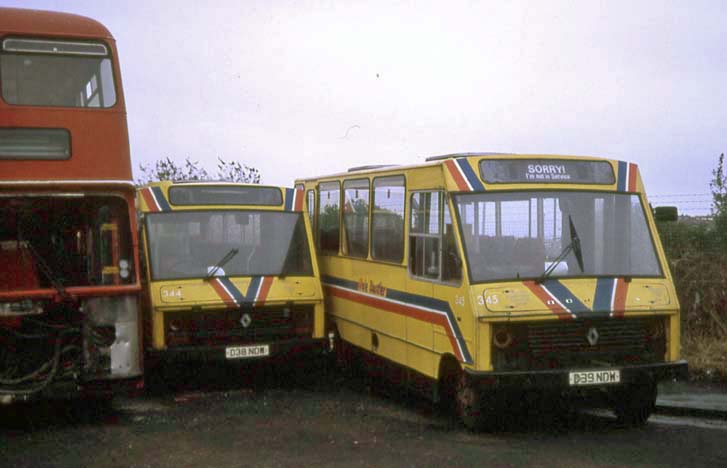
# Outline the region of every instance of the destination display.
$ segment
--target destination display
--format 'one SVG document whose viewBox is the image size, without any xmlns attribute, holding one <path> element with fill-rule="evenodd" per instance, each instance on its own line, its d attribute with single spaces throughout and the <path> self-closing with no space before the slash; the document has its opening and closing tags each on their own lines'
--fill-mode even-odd
<svg viewBox="0 0 727 468">
<path fill-rule="evenodd" d="M 0 133 L 0 159 L 41 160 L 65 160 L 71 157 L 70 141 L 70 132 L 64 129 L 41 129 L 19 128 L 1 128 Z"/>
<path fill-rule="evenodd" d="M 277 206 L 282 204 L 282 194 L 280 189 L 276 187 L 252 186 L 213 185 L 203 186 L 195 185 L 196 186 L 177 186 L 169 188 L 169 198 L 171 203 L 175 205 L 262 205 Z"/>
<path fill-rule="evenodd" d="M 570 184 L 590 184 L 609 185 L 615 183 L 615 176 L 611 164 L 606 161 L 574 160 L 557 159 L 487 159 L 480 161 L 479 167 L 481 178 L 487 183 L 547 183 Z"/>
</svg>

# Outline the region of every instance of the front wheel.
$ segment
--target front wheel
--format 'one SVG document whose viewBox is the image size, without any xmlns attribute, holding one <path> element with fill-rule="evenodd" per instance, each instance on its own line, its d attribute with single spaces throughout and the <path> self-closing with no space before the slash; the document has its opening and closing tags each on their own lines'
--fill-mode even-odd
<svg viewBox="0 0 727 468">
<path fill-rule="evenodd" d="M 476 380 L 470 377 L 467 373 L 461 371 L 453 376 L 454 382 L 452 397 L 457 416 L 466 428 L 472 431 L 493 430 L 498 430 L 506 427 L 506 419 L 503 394 L 493 391 L 485 391 L 477 384 Z"/>
<path fill-rule="evenodd" d="M 462 370 L 460 366 L 452 360 L 444 363 L 441 372 L 440 388 L 439 389 L 442 408 L 449 412 L 453 412 L 465 427 L 472 431 L 478 431 L 501 428 L 505 426 L 505 415 L 503 411 L 502 399 L 503 395 L 492 390 L 483 390 L 476 380 Z"/>
<path fill-rule="evenodd" d="M 630 384 L 613 392 L 612 395 L 612 405 L 614 413 L 620 422 L 628 426 L 635 427 L 639 427 L 644 425 L 654 411 L 657 395 L 657 387 L 655 382 L 648 380 Z"/>
<path fill-rule="evenodd" d="M 485 406 L 482 393 L 474 384 L 470 378 L 463 372 L 460 372 L 457 378 L 454 395 L 457 414 L 466 427 L 471 430 L 480 430 L 484 427 L 486 419 L 484 410 Z"/>
</svg>

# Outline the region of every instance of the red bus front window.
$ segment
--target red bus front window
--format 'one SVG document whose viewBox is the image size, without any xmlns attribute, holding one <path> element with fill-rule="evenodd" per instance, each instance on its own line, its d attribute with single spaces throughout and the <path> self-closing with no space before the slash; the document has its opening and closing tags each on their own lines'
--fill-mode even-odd
<svg viewBox="0 0 727 468">
<path fill-rule="evenodd" d="M 0 281 L 0 291 L 55 288 L 54 282 L 64 287 L 132 284 L 134 280 L 128 205 L 123 198 L 111 196 L 79 196 L 43 196 L 0 198 L 0 219 L 4 220 L 0 230 L 0 257 L 8 269 L 4 269 Z"/>
</svg>

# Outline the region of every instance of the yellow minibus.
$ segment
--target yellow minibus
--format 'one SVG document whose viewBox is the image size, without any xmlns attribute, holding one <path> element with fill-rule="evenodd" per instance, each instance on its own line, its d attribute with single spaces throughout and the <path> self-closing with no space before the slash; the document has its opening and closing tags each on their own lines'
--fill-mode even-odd
<svg viewBox="0 0 727 468">
<path fill-rule="evenodd" d="M 688 367 L 680 357 L 679 303 L 638 170 L 634 163 L 590 157 L 469 153 L 431 157 L 423 164 L 404 166 L 367 166 L 332 175 L 298 180 L 296 187 L 306 190 L 306 211 L 314 228 L 327 310 L 345 358 L 357 350 L 404 371 L 405 380 L 417 388 L 425 388 L 434 399 L 452 401 L 465 425 L 478 428 L 497 417 L 496 407 L 536 394 L 557 393 L 602 397 L 625 424 L 643 425 L 654 409 L 658 381 L 685 376 Z"/>
<path fill-rule="evenodd" d="M 138 195 L 146 297 L 145 315 L 146 349 L 152 363 L 158 358 L 249 360 L 313 349 L 324 349 L 327 343 L 324 334 L 324 312 L 321 286 L 309 222 L 302 212 L 302 192 L 284 188 L 251 184 L 162 181 L 146 185 L 138 190 Z"/>
</svg>

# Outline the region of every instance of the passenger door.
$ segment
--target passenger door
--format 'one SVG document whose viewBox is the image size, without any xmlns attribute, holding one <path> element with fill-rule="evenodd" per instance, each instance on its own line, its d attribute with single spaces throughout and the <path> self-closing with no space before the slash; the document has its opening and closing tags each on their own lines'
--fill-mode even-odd
<svg viewBox="0 0 727 468">
<path fill-rule="evenodd" d="M 423 191 L 411 193 L 409 224 L 409 275 L 407 291 L 414 296 L 413 301 L 424 307 L 420 313 L 408 316 L 406 320 L 408 349 L 407 356 L 407 365 L 427 375 L 434 375 L 440 348 L 451 348 L 445 316 L 450 297 L 454 298 L 461 283 L 461 261 L 457 249 L 452 218 L 443 191 Z"/>
</svg>

